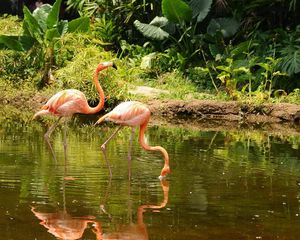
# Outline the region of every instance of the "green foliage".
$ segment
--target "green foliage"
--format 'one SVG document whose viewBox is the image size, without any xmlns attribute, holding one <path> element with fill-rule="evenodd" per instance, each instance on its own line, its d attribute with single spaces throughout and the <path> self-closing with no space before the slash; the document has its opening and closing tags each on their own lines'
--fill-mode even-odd
<svg viewBox="0 0 300 240">
<path fill-rule="evenodd" d="M 160 61 L 155 65 L 162 65 L 162 69 L 165 65 L 160 63 L 167 59 L 173 59 L 174 55 L 173 52 L 175 51 L 178 58 L 172 66 L 173 60 L 171 64 L 172 68 L 180 67 L 180 69 L 184 69 L 189 61 L 195 57 L 200 50 L 201 46 L 201 36 L 197 35 L 195 30 L 197 25 L 196 24 L 189 26 L 186 22 L 192 21 L 193 12 L 189 5 L 180 0 L 176 1 L 170 1 L 166 0 L 162 2 L 162 12 L 165 17 L 155 17 L 148 25 L 137 20 L 134 23 L 135 27 L 146 37 L 151 39 L 160 41 L 169 39 L 173 41 L 173 46 L 167 48 L 171 49 L 165 49 L 163 54 L 156 55 L 156 59 Z M 197 16 L 201 14 L 200 8 L 195 8 L 194 16 Z M 207 8 L 203 10 L 202 15 L 209 9 L 210 5 L 206 5 Z"/>
<path fill-rule="evenodd" d="M 290 75 L 296 74 L 300 72 L 300 25 L 298 25 L 295 30 L 296 31 L 290 32 L 279 30 L 278 33 L 280 36 L 278 45 L 275 47 L 278 49 L 279 55 L 282 59 L 282 60 L 280 64 L 282 70 L 286 72 Z"/>
<path fill-rule="evenodd" d="M 207 28 L 207 33 L 213 36 L 216 35 L 217 32 L 220 32 L 223 36 L 225 38 L 232 37 L 237 31 L 239 27 L 239 23 L 236 19 L 232 18 L 214 18 L 216 19 L 211 19 L 211 20 Z"/>
<path fill-rule="evenodd" d="M 45 4 L 38 8 L 32 13 L 29 10 L 25 5 L 23 9 L 24 14 L 23 27 L 23 35 L 17 36 L 0 35 L 0 48 L 6 48 L 17 51 L 28 51 L 33 49 L 30 53 L 32 58 L 37 60 L 33 63 L 41 67 L 43 70 L 43 85 L 49 82 L 49 71 L 54 64 L 55 50 L 54 46 L 58 39 L 68 32 L 85 32 L 89 30 L 89 18 L 82 18 L 73 20 L 68 23 L 68 21 L 59 21 L 59 11 L 62 0 L 58 0 L 54 3 L 53 7 L 47 4 Z"/>
<path fill-rule="evenodd" d="M 193 18 L 197 17 L 197 22 L 199 22 L 203 21 L 209 12 L 211 8 L 212 2 L 212 0 L 202 1 L 195 0 L 191 0 L 189 3 L 189 5 L 192 10 L 193 14 Z"/>
<path fill-rule="evenodd" d="M 192 10 L 184 1 L 180 0 L 162 0 L 162 12 L 165 17 L 170 21 L 176 23 L 181 23 L 190 21 L 192 17 Z"/>
<path fill-rule="evenodd" d="M 99 97 L 94 85 L 93 80 L 94 72 L 98 64 L 102 61 L 111 61 L 116 57 L 110 52 L 102 51 L 95 47 L 92 46 L 81 49 L 71 61 L 64 67 L 60 69 L 55 72 L 55 78 L 57 79 L 51 88 L 60 89 L 77 89 L 81 91 L 86 95 L 88 99 L 95 103 L 98 101 Z M 125 69 L 117 61 L 118 71 L 113 71 L 109 69 L 99 74 L 99 79 L 100 83 L 104 90 L 106 96 L 110 96 L 109 100 L 109 104 L 115 103 L 118 101 L 123 100 L 127 97 L 126 95 L 127 85 L 126 72 L 122 77 L 122 69 Z"/>
<path fill-rule="evenodd" d="M 93 27 L 94 27 L 94 36 L 100 40 L 99 44 L 105 48 L 106 50 L 110 50 L 113 49 L 115 44 L 119 41 L 118 30 L 116 26 L 114 24 L 112 20 L 108 19 L 107 18 L 104 14 L 102 17 L 98 18 L 96 18 L 96 20 Z"/>
<path fill-rule="evenodd" d="M 160 6 L 160 0 L 150 0 L 152 1 L 138 0 L 115 1 L 107 0 L 68 0 L 67 2 L 68 10 L 74 10 L 78 12 L 81 16 L 86 16 L 91 18 L 92 20 L 105 18 L 107 22 L 110 22 L 116 30 L 115 32 L 118 36 L 118 39 L 125 39 L 130 42 L 135 41 L 135 28 L 133 27 L 133 23 L 134 19 L 148 19 L 155 15 L 153 13 L 158 8 L 155 6 Z M 114 43 L 119 47 L 118 43 L 116 40 Z"/>
<path fill-rule="evenodd" d="M 162 28 L 168 24 L 168 20 L 164 17 L 160 17 L 156 16 L 149 24 L 142 23 L 138 20 L 135 20 L 134 22 L 134 26 L 146 37 L 155 40 L 163 40 L 168 38 L 169 37 L 169 33 L 162 29 Z"/>
</svg>

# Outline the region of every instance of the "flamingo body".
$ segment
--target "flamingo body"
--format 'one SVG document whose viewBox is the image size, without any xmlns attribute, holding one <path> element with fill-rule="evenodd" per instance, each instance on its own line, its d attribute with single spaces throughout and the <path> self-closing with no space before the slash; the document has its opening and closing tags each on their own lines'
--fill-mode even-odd
<svg viewBox="0 0 300 240">
<path fill-rule="evenodd" d="M 63 90 L 57 93 L 50 98 L 44 106 L 42 106 L 41 110 L 34 115 L 34 118 L 41 115 L 45 115 L 48 114 L 58 116 L 67 117 L 71 116 L 76 113 L 88 113 L 89 111 L 89 106 L 87 102 L 87 100 L 85 96 L 81 91 L 74 89 L 70 89 L 66 90 Z"/>
<path fill-rule="evenodd" d="M 56 123 L 53 124 L 48 130 L 45 135 L 45 138 L 48 139 L 50 135 L 55 128 L 59 121 L 61 117 L 69 117 L 76 113 L 91 114 L 97 113 L 103 108 L 104 104 L 104 92 L 99 82 L 98 76 L 99 72 L 103 70 L 108 67 L 112 67 L 117 69 L 113 62 L 101 62 L 97 67 L 94 76 L 93 80 L 99 95 L 100 100 L 98 105 L 95 107 L 90 107 L 84 94 L 80 91 L 75 89 L 71 89 L 63 90 L 57 93 L 50 98 L 45 105 L 42 106 L 41 110 L 34 114 L 33 119 L 38 116 L 45 115 L 53 115 L 59 117 Z"/>
<path fill-rule="evenodd" d="M 117 106 L 110 112 L 106 114 L 95 123 L 98 124 L 104 121 L 111 121 L 120 125 L 133 127 L 140 126 L 139 139 L 139 143 L 145 150 L 150 151 L 157 151 L 161 152 L 164 158 L 165 163 L 163 168 L 159 177 L 161 179 L 165 177 L 166 175 L 170 173 L 169 162 L 169 156 L 167 152 L 163 147 L 159 146 L 150 146 L 146 144 L 144 137 L 144 133 L 150 118 L 151 113 L 148 107 L 144 104 L 140 102 L 134 101 L 127 101 L 121 103 Z M 113 135 L 108 138 L 106 142 L 102 145 L 105 150 L 105 145 L 108 141 L 112 139 L 116 133 L 116 131 Z"/>
<path fill-rule="evenodd" d="M 151 113 L 147 106 L 139 102 L 135 101 L 125 101 L 127 102 L 123 102 L 118 105 L 110 112 L 98 120 L 98 124 L 104 120 L 113 122 L 121 125 L 135 127 L 135 126 L 139 126 L 146 122 L 148 122 L 150 117 Z"/>
</svg>

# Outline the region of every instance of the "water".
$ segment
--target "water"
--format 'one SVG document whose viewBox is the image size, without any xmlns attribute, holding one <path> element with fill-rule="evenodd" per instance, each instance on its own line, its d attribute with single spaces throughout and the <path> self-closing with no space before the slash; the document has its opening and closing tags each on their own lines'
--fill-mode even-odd
<svg viewBox="0 0 300 240">
<path fill-rule="evenodd" d="M 215 131 L 192 127 L 182 128 L 177 125 L 157 125 L 152 123 L 146 133 L 147 140 L 150 145 L 162 145 L 169 151 L 172 173 L 162 183 L 158 179 L 163 163 L 160 153 L 144 152 L 137 143 L 137 130 L 130 145 L 131 129 L 124 129 L 107 145 L 106 156 L 111 168 L 112 174 L 110 178 L 105 156 L 100 149 L 101 144 L 114 130 L 113 125 L 105 124 L 100 127 L 94 127 L 91 120 L 87 121 L 77 118 L 69 124 L 67 140 L 67 151 L 64 151 L 62 126 L 51 135 L 53 154 L 42 137 L 50 122 L 43 120 L 25 123 L 10 119 L 1 122 L 0 140 L 0 239 L 134 239 L 292 239 L 300 239 L 300 134 L 282 134 L 250 129 L 242 129 L 238 131 Z"/>
</svg>

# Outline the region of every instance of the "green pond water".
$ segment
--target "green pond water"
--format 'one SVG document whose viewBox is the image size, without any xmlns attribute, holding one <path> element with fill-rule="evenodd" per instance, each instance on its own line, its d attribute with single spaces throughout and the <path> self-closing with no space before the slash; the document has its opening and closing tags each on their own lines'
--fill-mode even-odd
<svg viewBox="0 0 300 240">
<path fill-rule="evenodd" d="M 107 145 L 106 156 L 100 149 L 101 144 L 114 130 L 114 125 L 105 124 L 97 127 L 93 127 L 94 120 L 86 120 L 78 117 L 69 122 L 66 152 L 63 145 L 63 126 L 58 127 L 51 137 L 52 153 L 43 136 L 50 122 L 45 120 L 33 121 L 21 121 L 11 118 L 1 122 L 0 139 L 0 239 L 28 240 L 44 239 L 181 239 L 300 239 L 300 134 L 283 134 L 271 133 L 261 130 L 241 129 L 237 131 L 219 131 L 205 130 L 191 126 L 187 128 L 167 124 L 159 125 L 151 124 L 146 132 L 147 142 L 151 145 L 161 145 L 166 148 L 170 156 L 171 173 L 165 181 L 160 182 L 158 178 L 164 161 L 159 153 L 143 151 L 137 141 L 138 130 L 135 131 L 132 143 L 130 143 L 131 129 L 125 128 Z M 106 160 L 109 162 L 112 173 L 110 177 Z"/>
</svg>

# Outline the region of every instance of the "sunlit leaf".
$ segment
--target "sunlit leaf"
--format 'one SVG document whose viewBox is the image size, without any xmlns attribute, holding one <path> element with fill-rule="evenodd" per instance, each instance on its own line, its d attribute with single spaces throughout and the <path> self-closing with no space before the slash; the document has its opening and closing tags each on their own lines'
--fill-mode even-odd
<svg viewBox="0 0 300 240">
<path fill-rule="evenodd" d="M 134 26 L 145 36 L 152 39 L 159 40 L 163 40 L 169 37 L 169 33 L 168 33 L 162 29 L 160 27 L 149 24 L 145 24 L 140 22 L 141 21 L 136 20 L 134 23 Z"/>
<path fill-rule="evenodd" d="M 150 25 L 156 26 L 158 27 L 162 27 L 166 26 L 169 22 L 167 18 L 163 17 L 160 17 L 156 16 L 150 23 Z"/>
<path fill-rule="evenodd" d="M 76 19 L 75 19 L 69 22 L 68 27 L 68 32 L 85 32 L 89 31 L 90 21 L 88 17 L 81 17 Z"/>
<path fill-rule="evenodd" d="M 56 0 L 56 1 L 53 5 L 51 11 L 49 13 L 47 20 L 47 27 L 50 28 L 54 27 L 58 22 L 59 18 L 60 9 L 62 0 Z"/>
<path fill-rule="evenodd" d="M 43 4 L 42 6 L 35 9 L 32 14 L 39 24 L 42 30 L 45 32 L 47 28 L 47 20 L 50 10 L 51 12 L 52 6 L 48 4 Z"/>
<path fill-rule="evenodd" d="M 43 35 L 42 31 L 38 22 L 25 5 L 23 9 L 24 17 L 23 24 L 24 34 L 27 35 L 28 35 L 34 38 L 39 42 L 42 43 L 43 41 L 42 35 Z"/>
</svg>

